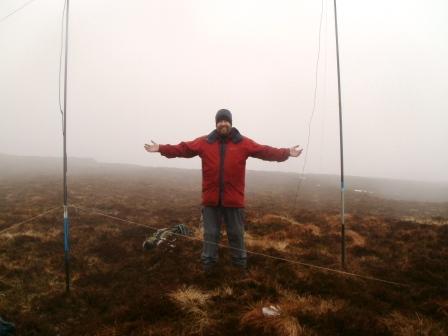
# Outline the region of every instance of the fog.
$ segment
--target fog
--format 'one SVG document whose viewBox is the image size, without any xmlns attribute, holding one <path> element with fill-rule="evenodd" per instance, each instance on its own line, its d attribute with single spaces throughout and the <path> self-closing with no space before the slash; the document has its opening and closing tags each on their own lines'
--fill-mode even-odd
<svg viewBox="0 0 448 336">
<path fill-rule="evenodd" d="M 310 120 L 311 132 L 306 173 L 339 174 L 339 136 L 334 28 L 332 1 L 292 0 L 112 1 L 72 0 L 70 6 L 67 116 L 68 156 L 93 158 L 97 161 L 186 168 L 200 168 L 199 159 L 169 159 L 143 151 L 143 145 L 151 140 L 164 144 L 173 144 L 207 134 L 214 128 L 214 115 L 219 108 L 227 108 L 233 112 L 233 124 L 243 134 L 260 143 L 278 147 L 306 146 Z M 346 174 L 350 175 L 448 182 L 448 158 L 446 154 L 448 117 L 448 1 L 365 1 L 345 0 L 338 2 L 345 164 Z M 58 81 L 63 1 L 37 0 L 0 23 L 0 153 L 57 157 L 62 155 L 62 120 L 58 104 Z M 305 154 L 280 164 L 252 159 L 248 161 L 248 169 L 302 172 Z M 321 4 L 323 8 L 317 87 L 316 108 L 312 119 Z M 22 5 L 25 1 L 1 0 L 0 18 Z"/>
</svg>

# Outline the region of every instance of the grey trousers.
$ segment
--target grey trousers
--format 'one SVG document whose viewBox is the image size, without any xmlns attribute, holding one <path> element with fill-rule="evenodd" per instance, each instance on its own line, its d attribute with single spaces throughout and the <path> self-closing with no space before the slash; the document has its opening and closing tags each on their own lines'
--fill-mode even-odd
<svg viewBox="0 0 448 336">
<path fill-rule="evenodd" d="M 220 240 L 220 232 L 222 219 L 225 221 L 229 244 L 231 248 L 230 250 L 233 264 L 240 267 L 246 267 L 247 263 L 247 257 L 244 240 L 244 209 L 240 208 L 210 207 L 203 207 L 202 211 L 203 215 L 204 237 L 203 251 L 201 255 L 201 260 L 204 266 L 210 266 L 216 263 L 218 259 L 218 244 Z"/>
</svg>

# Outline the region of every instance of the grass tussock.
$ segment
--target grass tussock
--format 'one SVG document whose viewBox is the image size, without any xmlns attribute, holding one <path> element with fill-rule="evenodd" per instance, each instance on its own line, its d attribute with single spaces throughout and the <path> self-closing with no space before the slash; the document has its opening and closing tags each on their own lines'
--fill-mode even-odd
<svg viewBox="0 0 448 336">
<path fill-rule="evenodd" d="M 182 329 L 186 334 L 195 335 L 202 335 L 213 326 L 216 322 L 210 315 L 208 307 L 208 304 L 212 294 L 203 291 L 192 286 L 186 287 L 185 286 L 169 294 L 170 299 L 174 302 L 185 315 L 185 319 L 183 319 Z"/>
<path fill-rule="evenodd" d="M 301 296 L 279 287 L 276 290 L 280 293 L 281 297 L 275 306 L 279 307 L 280 314 L 277 316 L 265 316 L 262 311 L 263 307 L 267 307 L 272 304 L 265 302 L 261 302 L 254 306 L 250 306 L 249 310 L 242 316 L 240 323 L 242 328 L 254 332 L 261 332 L 266 334 L 279 335 L 316 335 L 315 331 L 301 322 L 301 319 L 306 320 L 318 320 L 324 316 L 330 314 L 334 314 L 344 307 L 344 303 L 340 300 L 325 299 L 309 295 Z"/>
<path fill-rule="evenodd" d="M 246 233 L 246 245 L 249 247 L 254 247 L 266 249 L 272 248 L 283 252 L 286 251 L 287 248 L 290 242 L 287 240 L 275 240 L 268 238 L 257 238 L 253 237 L 250 233 Z"/>
<path fill-rule="evenodd" d="M 345 234 L 351 241 L 351 245 L 354 246 L 365 246 L 366 242 L 364 237 L 355 231 L 353 230 L 346 230 Z"/>
<path fill-rule="evenodd" d="M 248 311 L 243 315 L 240 321 L 240 325 L 243 330 L 251 331 L 253 333 L 257 332 L 268 335 L 289 336 L 314 335 L 305 328 L 301 326 L 297 318 L 291 315 L 287 308 L 288 307 L 278 305 L 281 312 L 279 316 L 264 316 L 262 311 L 263 307 L 270 306 L 270 304 L 265 302 L 261 302 L 256 305 L 250 307 Z"/>
<path fill-rule="evenodd" d="M 302 224 L 288 216 L 284 216 L 275 214 L 266 214 L 260 218 L 258 222 L 261 224 L 280 223 L 278 224 L 289 225 L 300 225 Z"/>
<path fill-rule="evenodd" d="M 315 236 L 320 236 L 321 232 L 320 228 L 311 221 L 307 222 L 300 222 L 289 216 L 285 216 L 273 214 L 266 214 L 256 221 L 256 224 L 262 226 L 266 226 L 270 227 L 275 230 L 276 229 L 280 229 L 287 230 L 293 228 L 301 230 L 299 231 L 308 232 Z"/>
<path fill-rule="evenodd" d="M 344 307 L 344 302 L 341 300 L 322 298 L 318 296 L 306 295 L 299 295 L 292 291 L 283 288 L 278 285 L 274 286 L 282 298 L 280 303 L 287 308 L 290 312 L 295 313 L 301 315 L 309 315 L 313 317 L 318 318 L 324 315 L 331 313 L 335 313 L 340 310 Z"/>
</svg>

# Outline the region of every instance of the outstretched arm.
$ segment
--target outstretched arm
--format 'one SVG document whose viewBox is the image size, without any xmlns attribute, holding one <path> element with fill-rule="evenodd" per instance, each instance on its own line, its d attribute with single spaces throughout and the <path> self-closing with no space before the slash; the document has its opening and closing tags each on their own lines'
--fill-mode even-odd
<svg viewBox="0 0 448 336">
<path fill-rule="evenodd" d="M 251 140 L 250 139 L 249 148 L 249 156 L 260 159 L 270 161 L 276 161 L 281 162 L 287 160 L 290 156 L 294 157 L 298 157 L 302 153 L 303 149 L 299 149 L 299 145 L 289 148 L 276 148 L 269 146 L 265 145 L 261 145 Z"/>
<path fill-rule="evenodd" d="M 145 144 L 144 147 L 146 151 L 151 153 L 156 152 L 160 152 L 164 156 L 168 158 L 173 158 L 177 157 L 190 158 L 195 156 L 199 154 L 199 138 L 192 141 L 182 142 L 177 145 L 160 145 L 151 140 L 152 144 Z"/>
</svg>

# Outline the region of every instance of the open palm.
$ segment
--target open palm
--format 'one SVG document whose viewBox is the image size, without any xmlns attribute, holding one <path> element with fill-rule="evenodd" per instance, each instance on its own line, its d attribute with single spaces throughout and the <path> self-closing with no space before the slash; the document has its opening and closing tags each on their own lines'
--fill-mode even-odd
<svg viewBox="0 0 448 336">
<path fill-rule="evenodd" d="M 158 152 L 159 150 L 159 145 L 152 140 L 151 141 L 152 144 L 145 144 L 144 147 L 147 152 Z"/>
</svg>

